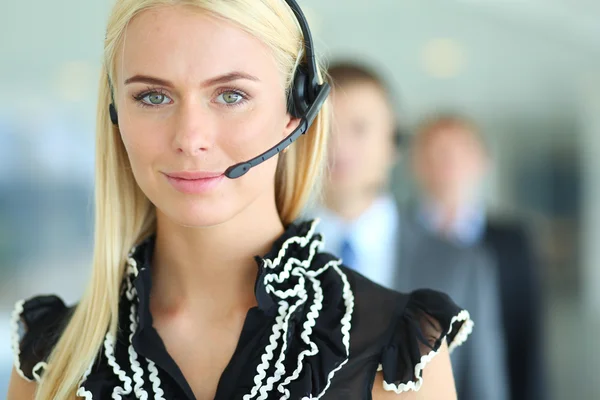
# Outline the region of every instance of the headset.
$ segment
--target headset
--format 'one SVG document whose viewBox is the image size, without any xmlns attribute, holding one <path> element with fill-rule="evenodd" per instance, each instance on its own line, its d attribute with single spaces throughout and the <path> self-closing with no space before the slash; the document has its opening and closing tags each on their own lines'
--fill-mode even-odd
<svg viewBox="0 0 600 400">
<path fill-rule="evenodd" d="M 295 0 L 285 0 L 297 19 L 303 35 L 304 43 L 304 62 L 299 64 L 296 70 L 288 96 L 287 103 L 287 110 L 290 115 L 301 120 L 298 127 L 284 139 L 271 148 L 259 155 L 246 161 L 228 167 L 224 174 L 227 178 L 234 179 L 240 177 L 256 166 L 278 154 L 296 141 L 299 137 L 307 132 L 323 105 L 331 90 L 330 85 L 326 82 L 319 84 L 318 70 L 311 33 L 305 16 Z M 113 98 L 109 108 L 111 123 L 118 126 L 118 117 Z M 112 84 L 111 86 L 111 97 L 112 95 Z"/>
</svg>

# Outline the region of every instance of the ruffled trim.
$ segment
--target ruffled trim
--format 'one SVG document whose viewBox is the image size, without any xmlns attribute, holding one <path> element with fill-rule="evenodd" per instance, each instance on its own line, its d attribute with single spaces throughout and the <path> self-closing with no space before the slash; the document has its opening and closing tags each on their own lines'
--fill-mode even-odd
<svg viewBox="0 0 600 400">
<path fill-rule="evenodd" d="M 92 369 L 95 362 L 95 358 L 94 358 L 80 381 L 79 385 L 77 389 L 76 395 L 85 399 L 86 400 L 93 400 L 93 394 L 83 386 L 90 374 Z"/>
<path fill-rule="evenodd" d="M 132 380 L 120 366 L 116 360 L 114 346 L 116 342 L 115 336 L 107 332 L 104 342 L 104 353 L 110 367 L 112 368 L 113 372 L 119 379 L 122 382 L 123 386 L 116 385 L 113 390 L 112 397 L 115 400 L 121 400 L 123 395 L 131 394 L 132 388 Z"/>
<path fill-rule="evenodd" d="M 278 399 L 291 399 L 291 394 L 288 386 L 299 379 L 310 358 L 318 355 L 327 341 L 318 339 L 319 333 L 315 330 L 317 318 L 322 315 L 324 295 L 320 277 L 326 273 L 334 273 L 338 276 L 334 278 L 341 283 L 345 312 L 338 324 L 340 328 L 340 342 L 329 346 L 338 346 L 344 356 L 338 357 L 327 376 L 326 382 L 313 382 L 313 387 L 320 391 L 313 394 L 308 398 L 319 398 L 327 391 L 334 375 L 348 360 L 349 355 L 351 319 L 354 305 L 354 297 L 346 275 L 340 270 L 341 260 L 332 258 L 316 257 L 324 246 L 320 235 L 314 235 L 318 220 L 311 223 L 298 226 L 298 233 L 284 238 L 284 242 L 279 246 L 276 256 L 268 255 L 262 260 L 264 271 L 261 279 L 266 291 L 278 305 L 278 311 L 270 338 L 254 378 L 254 387 L 242 399 L 247 400 L 256 399 L 267 400 L 277 384 Z M 298 318 L 298 323 L 302 321 L 302 329 L 295 343 L 304 347 L 294 359 L 289 360 L 288 345 L 288 335 L 294 317 Z M 272 369 L 275 371 L 267 378 L 267 371 Z M 285 374 L 293 368 L 293 372 Z M 308 306 L 308 312 L 303 312 Z M 327 326 L 337 325 L 332 323 Z M 273 364 L 276 354 L 277 358 Z"/>
<path fill-rule="evenodd" d="M 315 231 L 318 220 L 309 223 L 290 226 L 265 257 L 257 259 L 259 266 L 256 293 L 259 307 L 265 314 L 275 316 L 272 329 L 253 380 L 254 385 L 242 399 L 246 400 L 289 399 L 297 386 L 311 388 L 313 393 L 304 393 L 307 399 L 319 398 L 327 391 L 334 376 L 348 361 L 350 349 L 350 335 L 352 315 L 354 307 L 354 296 L 348 279 L 340 267 L 342 261 L 322 252 L 323 240 Z M 128 318 L 123 334 L 128 346 L 127 356 L 119 354 L 118 361 L 115 352 L 116 339 L 107 334 L 104 346 L 103 362 L 107 363 L 116 378 L 112 395 L 115 400 L 121 399 L 121 395 L 132 393 L 136 398 L 165 400 L 158 369 L 154 362 L 136 353 L 132 345 L 133 337 L 139 325 L 139 296 L 133 283 L 144 268 L 138 271 L 138 264 L 145 254 L 145 246 L 140 246 L 138 250 L 132 249 L 127 260 L 127 272 L 123 285 L 121 306 Z M 97 382 L 88 382 L 84 379 L 78 390 L 89 400 L 99 395 L 92 388 Z M 145 360 L 154 397 L 147 392 L 149 388 L 144 382 L 144 369 L 139 362 Z M 318 356 L 325 351 L 328 355 L 326 366 Z M 339 332 L 331 332 L 329 326 L 339 326 Z"/>
<path fill-rule="evenodd" d="M 127 266 L 126 277 L 124 281 L 124 303 L 122 307 L 128 307 L 129 327 L 127 357 L 132 377 L 119 363 L 115 355 L 115 346 L 118 340 L 108 332 L 104 341 L 104 356 L 114 375 L 121 382 L 113 388 L 111 399 L 121 400 L 123 395 L 134 394 L 137 399 L 146 400 L 150 398 L 149 393 L 145 390 L 144 373 L 139 356 L 133 347 L 132 340 L 138 326 L 139 317 L 137 307 L 138 298 L 136 289 L 132 282 L 138 275 L 137 263 L 133 256 L 135 249 L 134 247 L 127 258 Z M 158 375 L 158 370 L 153 362 L 143 357 L 147 364 L 149 373 L 149 377 L 155 400 L 164 400 L 164 392 L 161 386 L 161 381 Z M 87 400 L 93 400 L 93 391 L 86 387 L 94 384 L 86 381 L 92 367 L 93 362 L 81 382 L 78 389 L 77 395 L 83 397 Z M 127 305 L 125 300 L 130 301 Z"/>
<path fill-rule="evenodd" d="M 454 323 L 464 321 L 454 339 L 451 343 L 448 344 L 449 352 L 452 353 L 456 348 L 465 343 L 468 338 L 473 331 L 474 323 L 470 318 L 470 316 L 467 310 L 462 310 L 457 316 L 453 318 L 451 325 L 451 330 L 454 324 Z M 450 335 L 451 331 L 447 333 Z"/>
<path fill-rule="evenodd" d="M 143 376 L 144 372 L 138 360 L 138 356 L 132 344 L 133 336 L 136 331 L 138 325 L 137 316 L 137 309 L 133 301 L 130 306 L 130 312 L 129 319 L 130 325 L 129 344 L 128 349 L 129 359 L 133 373 L 134 389 L 137 398 L 145 400 L 148 399 L 148 394 L 143 387 L 144 383 Z M 132 300 L 136 295 L 135 289 L 129 278 L 127 281 L 127 289 L 126 294 L 128 299 Z M 132 257 L 128 257 L 128 265 L 129 273 L 137 275 L 137 263 Z"/>
<path fill-rule="evenodd" d="M 43 361 L 36 362 L 31 371 L 32 376 L 28 377 L 22 369 L 21 364 L 21 354 L 20 343 L 22 338 L 19 334 L 20 327 L 20 323 L 22 323 L 22 317 L 24 310 L 25 300 L 19 300 L 15 305 L 12 313 L 10 322 L 11 334 L 11 343 L 14 359 L 13 363 L 15 369 L 20 377 L 29 382 L 34 382 L 32 381 L 41 382 L 41 372 L 47 368 L 47 363 Z"/>
<path fill-rule="evenodd" d="M 11 329 L 11 341 L 14 358 L 14 367 L 17 372 L 21 377 L 27 381 L 31 382 L 32 380 L 25 375 L 21 368 L 20 357 L 20 347 L 19 324 L 22 314 L 24 310 L 23 306 L 25 302 L 24 300 L 21 300 L 16 303 L 13 311 L 11 317 L 10 325 Z"/>
<path fill-rule="evenodd" d="M 341 331 L 343 335 L 343 343 L 346 350 L 346 359 L 340 363 L 338 367 L 332 370 L 329 374 L 326 386 L 318 397 L 319 398 L 327 391 L 335 374 L 348 362 L 350 350 L 350 336 L 351 322 L 354 305 L 354 295 L 352 291 L 346 275 L 341 270 L 339 267 L 341 260 L 339 264 L 332 266 L 340 276 L 344 284 L 343 295 L 344 304 L 346 308 L 346 312 L 341 321 Z"/>
<path fill-rule="evenodd" d="M 447 341 L 449 352 L 451 352 L 466 341 L 468 337 L 472 332 L 474 324 L 467 310 L 461 310 L 456 312 L 448 324 L 444 324 L 443 318 L 440 318 L 434 313 L 429 314 L 426 305 L 424 309 L 420 311 L 433 317 L 442 327 L 444 334 L 437 337 L 430 352 L 421 356 L 419 362 L 415 364 L 413 371 L 415 379 L 399 383 L 390 383 L 384 378 L 383 386 L 384 390 L 394 392 L 398 394 L 410 391 L 418 391 L 422 387 L 423 381 L 422 373 L 425 368 L 436 356 L 443 341 Z M 458 310 L 458 307 L 446 296 L 434 291 L 418 291 L 412 293 L 406 309 L 412 308 L 411 300 L 415 297 L 427 296 L 435 298 L 437 305 L 444 302 L 447 307 Z M 426 335 L 422 330 L 418 330 L 416 339 L 423 341 Z M 383 362 L 378 366 L 378 372 L 383 370 L 385 376 L 385 366 Z M 414 318 L 405 315 L 404 318 Z M 441 313 L 438 309 L 437 314 Z"/>
<path fill-rule="evenodd" d="M 131 251 L 127 262 L 129 279 L 127 279 L 127 289 L 126 294 L 128 299 L 132 301 L 130 308 L 130 318 L 129 353 L 131 366 L 134 373 L 135 386 L 134 391 L 137 398 L 144 400 L 149 398 L 147 393 L 144 388 L 144 382 L 143 377 L 144 371 L 138 360 L 138 355 L 133 346 L 133 337 L 137 329 L 139 316 L 136 304 L 135 299 L 139 300 L 137 296 L 137 292 L 131 280 L 137 277 L 139 273 L 137 262 L 133 256 L 136 250 L 134 247 Z M 164 393 L 155 363 L 145 357 L 149 373 L 149 378 L 152 388 L 155 400 L 164 400 Z"/>
<path fill-rule="evenodd" d="M 161 382 L 158 375 L 158 370 L 154 362 L 148 359 L 148 369 L 150 373 L 149 377 L 151 382 L 155 400 L 165 400 L 164 396 L 164 392 L 161 386 Z"/>
</svg>

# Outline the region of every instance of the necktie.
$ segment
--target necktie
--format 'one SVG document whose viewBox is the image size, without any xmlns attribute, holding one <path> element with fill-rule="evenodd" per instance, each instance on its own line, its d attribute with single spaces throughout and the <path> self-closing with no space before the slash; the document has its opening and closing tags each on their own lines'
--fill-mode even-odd
<svg viewBox="0 0 600 400">
<path fill-rule="evenodd" d="M 344 265 L 352 269 L 356 270 L 357 266 L 357 256 L 355 251 L 349 238 L 344 238 L 342 241 L 340 251 L 341 249 L 340 256 Z"/>
</svg>

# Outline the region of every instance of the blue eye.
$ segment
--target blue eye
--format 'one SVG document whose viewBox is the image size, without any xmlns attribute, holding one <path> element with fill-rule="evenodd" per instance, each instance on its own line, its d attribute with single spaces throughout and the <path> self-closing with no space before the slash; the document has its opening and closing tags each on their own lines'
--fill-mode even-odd
<svg viewBox="0 0 600 400">
<path fill-rule="evenodd" d="M 142 92 L 132 96 L 139 106 L 146 107 L 157 107 L 169 104 L 174 101 L 161 90 L 163 89 L 153 88 L 149 88 Z"/>
<path fill-rule="evenodd" d="M 141 99 L 144 103 L 154 106 L 168 104 L 171 100 L 169 97 L 164 94 L 156 92 L 152 92 L 152 93 L 145 94 Z"/>
<path fill-rule="evenodd" d="M 242 94 L 235 91 L 226 91 L 222 93 L 217 97 L 217 102 L 227 105 L 235 105 L 240 103 L 245 99 L 243 94 L 242 96 Z"/>
</svg>

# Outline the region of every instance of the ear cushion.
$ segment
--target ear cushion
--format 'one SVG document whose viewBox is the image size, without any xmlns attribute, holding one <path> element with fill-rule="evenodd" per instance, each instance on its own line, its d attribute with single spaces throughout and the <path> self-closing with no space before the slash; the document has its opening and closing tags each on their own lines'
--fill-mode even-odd
<svg viewBox="0 0 600 400">
<path fill-rule="evenodd" d="M 288 97 L 288 112 L 294 117 L 298 118 L 305 115 L 309 107 L 309 101 L 308 97 L 309 95 L 307 86 L 309 81 L 306 73 L 302 67 L 298 67 L 292 84 L 291 91 Z"/>
<path fill-rule="evenodd" d="M 118 117 L 116 109 L 114 105 L 114 104 L 111 103 L 109 106 L 109 112 L 111 121 L 114 125 L 118 125 Z"/>
</svg>

